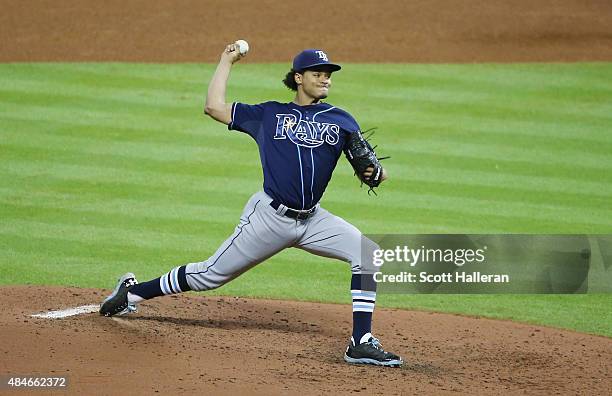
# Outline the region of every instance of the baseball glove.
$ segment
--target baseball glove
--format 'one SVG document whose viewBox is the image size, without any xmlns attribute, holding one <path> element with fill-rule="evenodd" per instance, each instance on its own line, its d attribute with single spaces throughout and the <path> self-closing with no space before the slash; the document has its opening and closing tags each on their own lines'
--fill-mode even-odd
<svg viewBox="0 0 612 396">
<path fill-rule="evenodd" d="M 369 188 L 368 193 L 373 192 L 376 194 L 375 188 L 379 186 L 382 181 L 382 168 L 380 161 L 391 157 L 385 157 L 378 159 L 373 147 L 369 144 L 368 140 L 372 133 L 370 133 L 365 139 L 361 131 L 357 131 L 349 134 L 343 150 L 348 160 L 351 164 L 357 176 L 361 182 L 361 185 L 366 184 Z M 373 168 L 372 175 L 367 178 L 363 174 L 369 167 Z M 364 132 L 374 131 L 373 129 Z"/>
</svg>

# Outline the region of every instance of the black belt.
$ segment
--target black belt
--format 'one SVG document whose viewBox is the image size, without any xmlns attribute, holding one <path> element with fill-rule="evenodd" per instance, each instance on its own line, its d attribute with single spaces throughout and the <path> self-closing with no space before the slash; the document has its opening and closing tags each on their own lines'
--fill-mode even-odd
<svg viewBox="0 0 612 396">
<path fill-rule="evenodd" d="M 285 210 L 284 216 L 298 220 L 305 220 L 314 215 L 316 210 L 316 206 L 308 210 L 296 210 L 286 207 L 286 212 Z M 277 211 L 281 204 L 276 200 L 272 200 L 269 205 Z"/>
</svg>

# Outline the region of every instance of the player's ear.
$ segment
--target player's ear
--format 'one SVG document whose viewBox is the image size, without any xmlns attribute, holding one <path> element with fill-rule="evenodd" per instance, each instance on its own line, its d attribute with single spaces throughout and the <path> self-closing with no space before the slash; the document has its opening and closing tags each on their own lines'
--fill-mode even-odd
<svg viewBox="0 0 612 396">
<path fill-rule="evenodd" d="M 303 75 L 300 73 L 296 72 L 295 74 L 294 72 L 294 80 L 298 86 L 299 85 L 302 84 L 303 80 Z"/>
</svg>

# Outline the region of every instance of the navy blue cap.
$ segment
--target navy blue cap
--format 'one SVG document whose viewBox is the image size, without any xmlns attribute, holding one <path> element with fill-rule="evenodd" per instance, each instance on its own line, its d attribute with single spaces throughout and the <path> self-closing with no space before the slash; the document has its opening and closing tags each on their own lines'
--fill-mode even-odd
<svg viewBox="0 0 612 396">
<path fill-rule="evenodd" d="M 294 58 L 293 63 L 293 70 L 298 71 L 302 71 L 313 68 L 317 66 L 329 66 L 329 69 L 333 72 L 340 70 L 342 66 L 329 62 L 328 56 L 324 51 L 317 49 L 308 49 L 303 51 Z"/>
</svg>

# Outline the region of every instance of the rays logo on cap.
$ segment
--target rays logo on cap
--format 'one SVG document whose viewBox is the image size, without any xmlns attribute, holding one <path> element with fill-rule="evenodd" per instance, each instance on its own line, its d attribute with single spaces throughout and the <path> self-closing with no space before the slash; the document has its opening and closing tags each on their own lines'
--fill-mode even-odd
<svg viewBox="0 0 612 396">
<path fill-rule="evenodd" d="M 321 59 L 326 62 L 330 61 L 329 60 L 326 53 L 320 50 L 317 50 L 316 52 L 320 59 Z"/>
<path fill-rule="evenodd" d="M 308 49 L 303 51 L 295 57 L 293 61 L 293 65 L 292 69 L 299 72 L 310 69 L 317 66 L 326 66 L 327 69 L 333 72 L 340 70 L 341 66 L 330 62 L 327 53 L 320 49 Z"/>
</svg>

